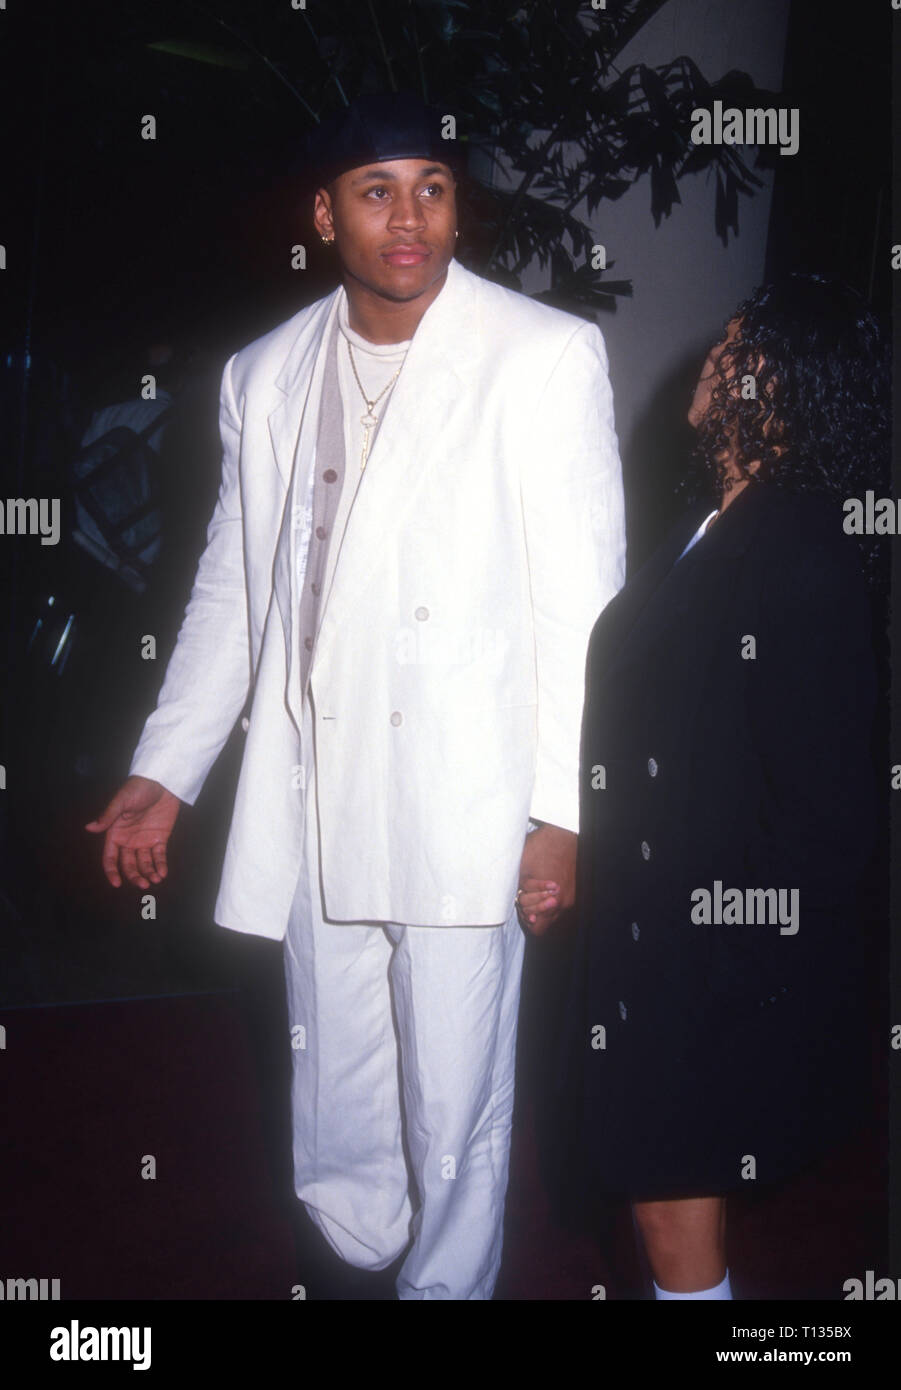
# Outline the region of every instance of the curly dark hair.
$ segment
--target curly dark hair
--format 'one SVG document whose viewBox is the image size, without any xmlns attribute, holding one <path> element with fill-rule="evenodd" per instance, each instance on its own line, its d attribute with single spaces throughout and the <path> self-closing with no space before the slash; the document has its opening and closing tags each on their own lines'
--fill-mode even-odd
<svg viewBox="0 0 901 1390">
<path fill-rule="evenodd" d="M 887 339 L 863 296 L 835 276 L 795 273 L 756 290 L 730 317 L 727 325 L 737 322 L 735 338 L 724 346 L 717 362 L 710 405 L 698 427 L 691 477 L 705 476 L 721 499 L 725 483 L 725 454 L 729 452 L 742 477 L 767 482 L 790 491 L 824 495 L 841 503 L 872 488 L 881 496 L 889 486 L 890 415 L 890 372 Z M 872 585 L 883 581 L 877 537 L 859 537 L 865 574 Z M 752 473 L 747 466 L 757 459 L 760 467 Z"/>
</svg>

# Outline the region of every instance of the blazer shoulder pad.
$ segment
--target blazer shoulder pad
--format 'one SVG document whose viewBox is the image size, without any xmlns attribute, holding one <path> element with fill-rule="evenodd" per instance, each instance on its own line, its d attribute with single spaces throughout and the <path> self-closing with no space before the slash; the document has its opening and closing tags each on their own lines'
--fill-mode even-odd
<svg viewBox="0 0 901 1390">
<path fill-rule="evenodd" d="M 234 356 L 232 371 L 236 391 L 240 394 L 254 378 L 273 382 L 278 375 L 298 338 L 315 323 L 327 308 L 333 297 L 334 292 L 300 310 L 294 315 L 240 349 Z"/>
<path fill-rule="evenodd" d="M 764 532 L 764 543 L 770 579 L 776 593 L 784 601 L 785 593 L 794 590 L 827 591 L 862 584 L 862 565 L 858 544 L 843 529 L 844 515 L 840 501 L 817 494 L 800 494 L 774 489 L 769 521 Z"/>
<path fill-rule="evenodd" d="M 476 276 L 483 301 L 485 321 L 505 340 L 514 335 L 523 335 L 525 347 L 534 346 L 544 354 L 550 344 L 557 343 L 561 352 L 572 335 L 581 328 L 592 329 L 600 335 L 600 331 L 592 321 L 540 302 L 521 292 L 512 290 Z M 540 348 L 534 342 L 535 338 L 540 340 Z"/>
</svg>

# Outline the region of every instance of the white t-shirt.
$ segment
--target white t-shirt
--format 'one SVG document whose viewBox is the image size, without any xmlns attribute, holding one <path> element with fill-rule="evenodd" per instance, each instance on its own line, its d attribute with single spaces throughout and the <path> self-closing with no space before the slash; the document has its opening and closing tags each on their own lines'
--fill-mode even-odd
<svg viewBox="0 0 901 1390">
<path fill-rule="evenodd" d="M 388 384 L 401 365 L 412 340 L 399 343 L 375 344 L 364 338 L 349 326 L 346 295 L 342 297 L 338 310 L 339 332 L 337 350 L 338 379 L 344 414 L 345 469 L 343 482 L 328 552 L 322 595 L 328 595 L 349 516 L 362 475 L 361 463 L 365 434 L 362 418 L 369 410 L 355 377 L 347 344 L 352 346 L 355 366 L 367 398 L 374 401 Z M 393 395 L 393 386 L 376 404 L 373 412 L 380 423 Z M 373 430 L 370 436 L 370 456 L 377 431 Z"/>
<path fill-rule="evenodd" d="M 369 411 L 353 372 L 348 344 L 352 347 L 354 364 L 365 394 L 369 400 L 376 400 L 403 362 L 411 340 L 399 343 L 375 344 L 364 338 L 349 326 L 347 298 L 343 297 L 338 310 L 339 337 L 337 354 L 339 383 L 344 408 L 346 457 L 345 464 L 345 478 L 351 479 L 354 493 L 359 482 L 360 468 L 365 433 L 361 418 Z M 374 408 L 374 414 L 380 421 L 393 393 L 393 386 Z M 374 437 L 374 431 L 370 438 L 370 448 Z"/>
</svg>

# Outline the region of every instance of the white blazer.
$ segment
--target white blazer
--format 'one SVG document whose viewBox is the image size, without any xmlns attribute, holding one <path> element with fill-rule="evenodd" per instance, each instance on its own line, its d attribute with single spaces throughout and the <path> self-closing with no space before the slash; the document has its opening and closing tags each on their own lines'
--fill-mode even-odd
<svg viewBox="0 0 901 1390">
<path fill-rule="evenodd" d="M 625 550 L 622 484 L 604 340 L 596 326 L 488 282 L 452 260 L 444 286 L 419 323 L 372 450 L 348 522 L 310 667 L 316 749 L 302 749 L 298 650 L 299 586 L 294 554 L 315 450 L 325 346 L 342 287 L 235 354 L 224 368 L 221 392 L 222 482 L 189 603 L 154 712 L 145 725 L 129 771 L 155 780 L 192 805 L 252 691 L 253 702 L 214 919 L 226 928 L 283 939 L 300 864 L 304 810 L 303 765 L 315 754 L 324 897 L 329 919 L 432 925 L 502 923 L 510 912 L 529 817 L 577 830 L 579 745 L 587 640 L 596 617 L 623 583 Z"/>
</svg>

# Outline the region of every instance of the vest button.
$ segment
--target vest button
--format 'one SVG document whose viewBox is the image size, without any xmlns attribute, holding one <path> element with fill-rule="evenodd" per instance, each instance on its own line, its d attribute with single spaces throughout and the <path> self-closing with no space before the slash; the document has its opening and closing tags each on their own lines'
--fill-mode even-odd
<svg viewBox="0 0 901 1390">
<path fill-rule="evenodd" d="M 414 615 L 417 620 L 424 621 L 429 618 L 429 609 L 423 606 L 419 606 L 415 611 Z"/>
<path fill-rule="evenodd" d="M 322 475 L 324 481 L 328 483 L 334 483 L 337 479 L 337 473 L 334 469 L 330 468 L 324 471 Z"/>
<path fill-rule="evenodd" d="M 402 714 L 398 711 L 393 711 L 390 717 L 391 724 L 396 727 L 402 724 L 403 720 Z"/>
<path fill-rule="evenodd" d="M 315 533 L 316 537 L 321 540 L 325 538 L 327 534 L 326 529 L 321 526 L 317 526 Z"/>
</svg>

